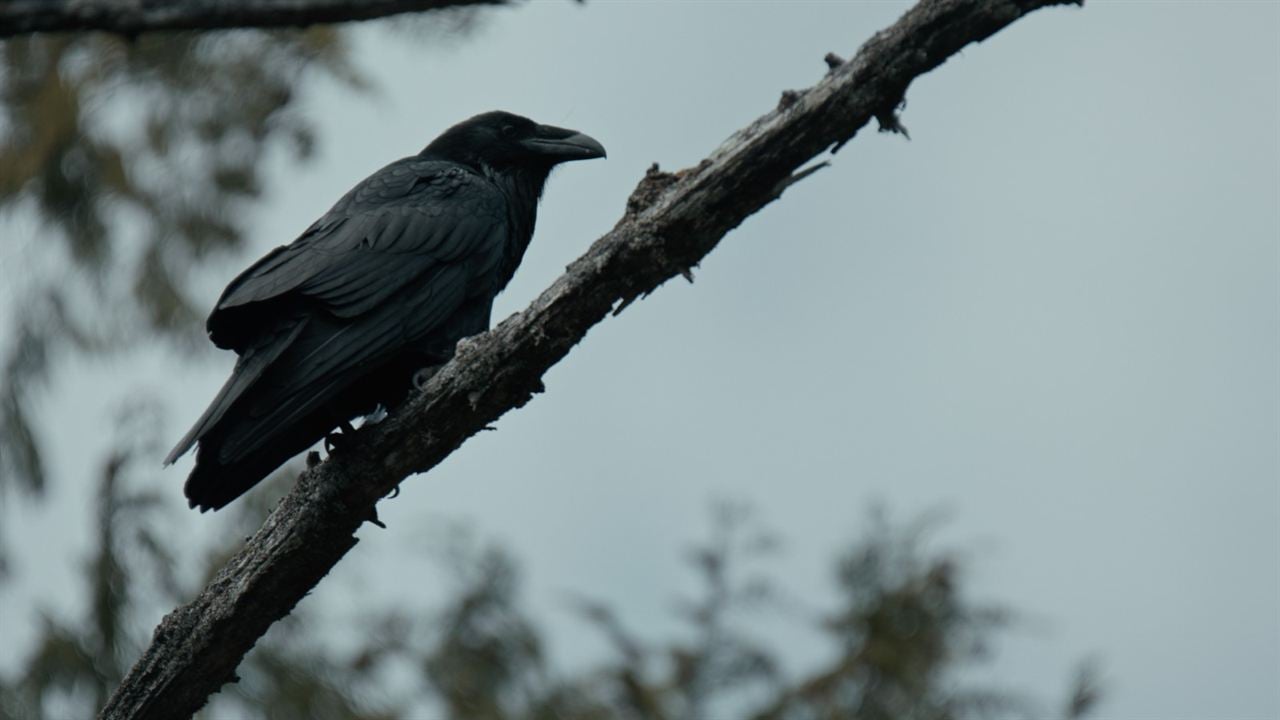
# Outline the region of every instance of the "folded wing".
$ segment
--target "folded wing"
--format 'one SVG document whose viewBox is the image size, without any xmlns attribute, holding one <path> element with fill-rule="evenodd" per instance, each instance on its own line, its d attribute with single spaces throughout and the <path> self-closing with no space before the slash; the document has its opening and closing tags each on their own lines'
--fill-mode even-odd
<svg viewBox="0 0 1280 720">
<path fill-rule="evenodd" d="M 459 331 L 458 318 L 486 317 L 506 241 L 502 195 L 483 179 L 454 164 L 410 158 L 388 166 L 360 184 L 292 244 L 276 249 L 236 278 L 222 296 L 206 325 L 215 344 L 241 353 L 235 372 L 206 412 L 168 457 L 169 463 L 201 441 L 201 463 L 208 459 L 223 467 L 268 450 L 284 427 L 318 426 L 313 417 L 364 376 L 405 351 Z M 485 329 L 468 326 L 468 333 Z M 292 448 L 280 461 L 297 452 Z"/>
</svg>

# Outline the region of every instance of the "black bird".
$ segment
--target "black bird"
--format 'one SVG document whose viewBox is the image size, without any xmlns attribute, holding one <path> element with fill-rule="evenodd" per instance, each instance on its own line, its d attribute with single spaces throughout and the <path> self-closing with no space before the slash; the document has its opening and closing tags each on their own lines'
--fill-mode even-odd
<svg viewBox="0 0 1280 720">
<path fill-rule="evenodd" d="M 391 163 L 361 182 L 291 244 L 275 249 L 230 282 L 205 325 L 212 342 L 239 355 L 234 372 L 205 412 L 165 460 L 168 465 L 198 443 L 195 466 L 184 487 L 190 505 L 205 510 L 224 507 L 290 458 L 356 417 L 398 405 L 407 397 L 416 370 L 446 362 L 460 339 L 489 329 L 492 301 L 511 279 L 533 235 L 537 204 L 551 169 L 560 163 L 606 156 L 601 143 L 576 131 L 544 125 L 508 112 L 492 112 L 475 116 L 448 129 L 417 155 Z"/>
</svg>

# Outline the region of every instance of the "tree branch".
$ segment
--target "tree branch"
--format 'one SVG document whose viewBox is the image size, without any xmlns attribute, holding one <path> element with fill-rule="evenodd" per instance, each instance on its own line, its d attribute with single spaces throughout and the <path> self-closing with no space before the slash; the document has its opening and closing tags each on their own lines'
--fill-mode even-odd
<svg viewBox="0 0 1280 720">
<path fill-rule="evenodd" d="M 779 106 L 734 135 L 699 165 L 669 175 L 652 168 L 629 199 L 624 217 L 525 310 L 508 318 L 493 330 L 460 343 L 457 353 L 403 409 L 377 425 L 359 430 L 355 441 L 305 473 L 253 537 L 194 601 L 170 613 L 157 628 L 153 641 L 100 714 L 103 719 L 187 717 L 224 683 L 235 680 L 235 666 L 273 622 L 287 614 L 356 543 L 354 532 L 374 515 L 374 504 L 410 475 L 431 469 L 474 434 L 543 390 L 541 376 L 611 312 L 695 266 L 731 228 L 782 194 L 801 165 L 830 148 L 837 149 L 873 118 L 892 118 L 910 82 L 971 43 L 981 41 L 1031 11 L 1071 0 L 924 0 L 887 29 L 873 36 L 850 62 L 836 65 L 819 84 L 802 91 L 788 91 Z"/>
<path fill-rule="evenodd" d="M 54 32 L 98 30 L 134 36 L 144 32 L 172 30 L 205 30 L 252 27 L 268 28 L 295 27 L 378 18 L 408 12 L 417 12 L 454 7 L 505 4 L 509 0 L 172 0 L 9 0 L 0 4 L 0 38 L 39 32 Z"/>
</svg>

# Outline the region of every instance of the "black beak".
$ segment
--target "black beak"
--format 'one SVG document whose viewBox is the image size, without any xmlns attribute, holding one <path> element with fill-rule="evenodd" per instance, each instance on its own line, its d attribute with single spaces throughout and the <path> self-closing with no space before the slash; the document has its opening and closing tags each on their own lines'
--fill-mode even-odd
<svg viewBox="0 0 1280 720">
<path fill-rule="evenodd" d="M 540 125 L 534 137 L 523 141 L 522 145 L 531 151 L 549 158 L 558 163 L 579 160 L 607 157 L 605 149 L 599 142 L 589 136 L 574 130 L 544 125 Z"/>
</svg>

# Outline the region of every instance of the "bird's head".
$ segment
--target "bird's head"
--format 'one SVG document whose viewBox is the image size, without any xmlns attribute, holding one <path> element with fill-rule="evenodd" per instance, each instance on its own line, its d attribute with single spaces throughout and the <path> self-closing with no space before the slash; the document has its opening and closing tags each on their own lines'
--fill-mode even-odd
<svg viewBox="0 0 1280 720">
<path fill-rule="evenodd" d="M 547 172 L 555 165 L 565 162 L 605 157 L 607 152 L 597 140 L 575 130 L 539 124 L 525 117 L 502 111 L 494 111 L 475 116 L 453 126 L 429 144 L 422 152 L 422 156 L 461 163 L 480 169 L 486 167 L 499 172 L 514 168 L 521 168 Z"/>
</svg>

